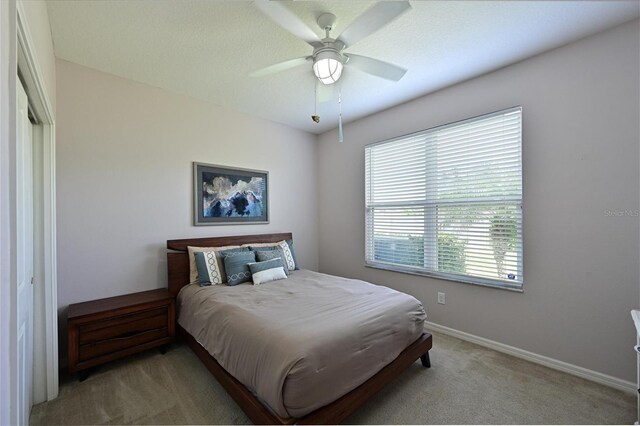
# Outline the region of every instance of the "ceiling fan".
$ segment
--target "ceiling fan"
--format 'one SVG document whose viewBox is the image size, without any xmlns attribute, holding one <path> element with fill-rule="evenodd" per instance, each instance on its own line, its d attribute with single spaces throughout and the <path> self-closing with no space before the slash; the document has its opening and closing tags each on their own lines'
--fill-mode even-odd
<svg viewBox="0 0 640 426">
<path fill-rule="evenodd" d="M 335 39 L 330 37 L 330 33 L 336 20 L 336 16 L 330 13 L 324 13 L 317 18 L 317 22 L 321 29 L 325 31 L 325 38 L 321 39 L 296 15 L 279 2 L 267 0 L 254 0 L 255 6 L 284 29 L 311 45 L 314 49 L 311 55 L 284 61 L 252 72 L 249 76 L 260 77 L 284 71 L 307 63 L 312 60 L 314 73 L 320 82 L 326 85 L 334 84 L 341 77 L 344 65 L 391 81 L 398 81 L 403 77 L 407 70 L 398 66 L 372 58 L 353 54 L 343 53 L 344 50 L 377 31 L 411 8 L 409 1 L 382 1 L 375 4 L 357 18 Z"/>
</svg>

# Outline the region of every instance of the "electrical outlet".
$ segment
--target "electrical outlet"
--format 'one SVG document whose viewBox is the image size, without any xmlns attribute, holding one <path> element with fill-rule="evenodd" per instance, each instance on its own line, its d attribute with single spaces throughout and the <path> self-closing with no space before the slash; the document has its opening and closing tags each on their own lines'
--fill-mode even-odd
<svg viewBox="0 0 640 426">
<path fill-rule="evenodd" d="M 438 292 L 438 298 L 437 303 L 440 304 L 445 304 L 445 293 L 443 292 Z"/>
</svg>

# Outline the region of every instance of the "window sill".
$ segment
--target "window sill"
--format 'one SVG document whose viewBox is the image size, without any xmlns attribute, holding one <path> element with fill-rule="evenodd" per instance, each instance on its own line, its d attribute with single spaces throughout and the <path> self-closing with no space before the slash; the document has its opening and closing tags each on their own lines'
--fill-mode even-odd
<svg viewBox="0 0 640 426">
<path fill-rule="evenodd" d="M 443 274 L 431 272 L 425 272 L 419 271 L 409 268 L 404 268 L 400 266 L 394 265 L 393 266 L 380 263 L 373 263 L 365 262 L 365 267 L 413 275 L 422 276 L 467 284 L 471 285 L 491 288 L 510 291 L 520 293 L 524 293 L 522 286 L 510 286 L 497 283 L 493 283 L 490 281 L 476 281 L 462 277 L 458 277 L 447 274 Z"/>
</svg>

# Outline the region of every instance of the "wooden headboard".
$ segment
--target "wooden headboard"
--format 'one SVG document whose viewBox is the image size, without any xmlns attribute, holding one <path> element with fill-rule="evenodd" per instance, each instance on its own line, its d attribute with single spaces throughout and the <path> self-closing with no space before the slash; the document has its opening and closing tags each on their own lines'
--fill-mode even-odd
<svg viewBox="0 0 640 426">
<path fill-rule="evenodd" d="M 202 247 L 216 247 L 232 245 L 239 245 L 251 243 L 266 243 L 275 242 L 292 239 L 292 233 L 277 233 L 271 234 L 233 236 L 168 240 L 167 241 L 167 249 L 172 250 L 167 253 L 168 275 L 168 290 L 175 298 L 183 286 L 189 284 L 190 278 L 190 272 L 187 246 Z"/>
</svg>

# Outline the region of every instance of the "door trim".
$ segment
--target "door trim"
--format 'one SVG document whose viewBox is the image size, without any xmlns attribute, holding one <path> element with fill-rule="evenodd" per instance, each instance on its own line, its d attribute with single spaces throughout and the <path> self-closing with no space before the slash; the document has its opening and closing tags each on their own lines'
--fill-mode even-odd
<svg viewBox="0 0 640 426">
<path fill-rule="evenodd" d="M 57 397 L 59 385 L 58 378 L 59 363 L 58 356 L 57 279 L 56 224 L 56 179 L 55 150 L 56 146 L 55 135 L 55 113 L 50 99 L 46 91 L 42 71 L 38 61 L 32 36 L 28 26 L 26 15 L 22 1 L 16 1 L 17 17 L 16 29 L 17 35 L 18 67 L 24 79 L 30 102 L 42 124 L 43 132 L 43 160 L 42 181 L 34 184 L 43 186 L 43 211 L 36 214 L 42 214 L 43 228 L 43 258 L 41 263 L 43 267 L 42 275 L 45 292 L 45 327 L 46 357 L 47 401 Z"/>
<path fill-rule="evenodd" d="M 15 107 L 16 87 L 16 6 L 14 0 L 0 2 L 0 424 L 12 424 L 16 422 L 17 414 L 15 397 L 17 384 L 15 348 L 17 335 L 17 319 L 15 314 L 16 288 L 15 284 L 17 267 L 15 251 L 16 221 L 16 201 L 15 197 L 16 159 L 15 143 L 16 131 L 15 121 L 16 113 Z"/>
</svg>

